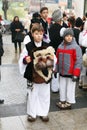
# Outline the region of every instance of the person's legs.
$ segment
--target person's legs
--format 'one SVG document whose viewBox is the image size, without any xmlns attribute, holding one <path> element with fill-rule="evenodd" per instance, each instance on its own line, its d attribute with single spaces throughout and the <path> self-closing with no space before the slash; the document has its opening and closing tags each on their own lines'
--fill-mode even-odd
<svg viewBox="0 0 87 130">
<path fill-rule="evenodd" d="M 28 89 L 28 93 L 27 106 L 27 113 L 29 117 L 28 119 L 29 121 L 31 120 L 35 120 L 37 116 L 40 116 L 43 121 L 49 121 L 48 114 L 50 106 L 50 84 L 46 84 L 45 83 L 41 84 L 33 84 L 33 89 L 31 90 L 32 89 Z M 32 119 L 29 118 L 32 117 Z"/>
<path fill-rule="evenodd" d="M 76 82 L 73 82 L 71 78 L 68 78 L 67 85 L 67 100 L 66 101 L 70 103 L 71 103 L 71 104 L 76 102 L 75 99 L 75 92 Z"/>
<path fill-rule="evenodd" d="M 19 53 L 21 53 L 21 42 L 18 42 L 19 48 Z"/>
<path fill-rule="evenodd" d="M 17 53 L 17 42 L 15 42 L 14 45 L 15 49 L 15 53 Z"/>
<path fill-rule="evenodd" d="M 64 101 L 62 102 L 66 101 L 66 86 L 67 78 L 63 77 L 60 76 L 59 89 L 60 87 L 60 101 Z"/>
<path fill-rule="evenodd" d="M 67 82 L 67 78 L 60 76 L 59 80 L 60 78 L 59 85 L 60 91 L 59 89 L 60 97 L 60 101 L 55 104 L 61 109 L 65 109 L 66 98 L 66 94 L 67 88 L 66 89 L 67 85 L 66 87 Z"/>
</svg>

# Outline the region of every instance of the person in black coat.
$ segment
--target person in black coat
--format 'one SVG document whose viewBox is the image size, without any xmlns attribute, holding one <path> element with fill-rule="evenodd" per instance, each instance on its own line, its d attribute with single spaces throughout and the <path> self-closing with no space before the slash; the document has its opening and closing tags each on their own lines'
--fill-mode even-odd
<svg viewBox="0 0 87 130">
<path fill-rule="evenodd" d="M 83 25 L 83 21 L 79 16 L 75 21 L 75 27 L 73 29 L 74 33 L 74 37 L 75 37 L 77 43 L 79 44 L 79 35 L 82 29 Z"/>
<path fill-rule="evenodd" d="M 60 9 L 55 10 L 52 14 L 52 19 L 54 22 L 51 26 L 49 30 L 49 36 L 51 41 L 50 44 L 55 50 L 56 51 L 58 46 L 62 41 L 63 39 L 60 35 L 60 31 L 62 27 L 61 23 L 62 25 L 62 19 L 63 15 Z"/>
<path fill-rule="evenodd" d="M 17 16 L 15 16 L 12 23 L 11 23 L 10 27 L 12 34 L 12 42 L 14 43 L 15 49 L 15 53 L 17 53 L 17 42 L 19 46 L 19 52 L 21 52 L 21 41 L 22 43 L 21 39 L 20 41 L 16 39 L 17 35 L 19 35 L 20 32 L 23 32 L 24 28 L 24 27 L 20 21 L 19 22 L 19 17 Z"/>
<path fill-rule="evenodd" d="M 1 57 L 2 57 L 4 52 L 3 47 L 2 34 L 0 32 L 0 69 L 1 67 Z M 4 99 L 0 99 L 0 104 L 3 104 L 4 103 Z M 0 71 L 0 81 L 1 79 L 1 69 Z"/>
<path fill-rule="evenodd" d="M 60 35 L 60 31 L 62 27 L 61 23 L 62 25 L 62 21 L 63 15 L 60 9 L 55 10 L 52 14 L 52 19 L 54 23 L 50 26 L 49 32 L 49 36 L 51 41 L 49 44 L 55 49 L 55 53 L 59 45 L 62 41 L 63 39 Z M 58 72 L 55 76 L 55 74 L 51 77 L 53 77 L 52 80 L 51 89 L 53 93 L 55 93 L 59 91 L 59 85 L 58 78 L 59 80 L 59 76 Z M 53 84 L 54 83 L 56 84 Z"/>
</svg>

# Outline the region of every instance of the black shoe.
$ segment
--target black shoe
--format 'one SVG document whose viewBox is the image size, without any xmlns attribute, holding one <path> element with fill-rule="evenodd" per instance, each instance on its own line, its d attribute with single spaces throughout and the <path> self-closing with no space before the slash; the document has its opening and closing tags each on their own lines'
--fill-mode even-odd
<svg viewBox="0 0 87 130">
<path fill-rule="evenodd" d="M 31 122 L 33 122 L 37 119 L 32 117 L 33 116 L 28 115 L 27 120 Z"/>
<path fill-rule="evenodd" d="M 41 120 L 44 122 L 48 122 L 49 121 L 49 117 L 47 116 L 40 116 Z"/>
<path fill-rule="evenodd" d="M 4 103 L 4 99 L 0 99 L 0 104 L 3 104 Z"/>
</svg>

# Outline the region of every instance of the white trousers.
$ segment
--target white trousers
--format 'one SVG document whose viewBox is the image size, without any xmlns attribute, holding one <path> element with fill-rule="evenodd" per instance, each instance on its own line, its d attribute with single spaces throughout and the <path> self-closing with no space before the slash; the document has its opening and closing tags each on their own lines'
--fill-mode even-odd
<svg viewBox="0 0 87 130">
<path fill-rule="evenodd" d="M 71 78 L 67 78 L 63 77 L 60 76 L 60 83 L 59 81 L 60 87 L 60 92 L 59 90 L 60 94 L 60 101 L 66 101 L 70 103 L 75 103 L 76 102 L 75 99 L 75 92 L 76 82 L 73 82 Z"/>
<path fill-rule="evenodd" d="M 59 73 L 57 73 L 57 78 L 54 77 L 54 73 L 52 76 L 51 87 L 52 92 L 58 92 L 59 88 Z"/>
<path fill-rule="evenodd" d="M 47 116 L 49 111 L 50 105 L 50 83 L 46 84 L 47 83 L 37 84 L 34 83 L 33 85 L 33 89 L 32 92 L 29 88 L 28 90 L 28 94 L 27 107 L 27 114 L 32 116 L 32 117 L 36 118 L 36 116 Z"/>
</svg>

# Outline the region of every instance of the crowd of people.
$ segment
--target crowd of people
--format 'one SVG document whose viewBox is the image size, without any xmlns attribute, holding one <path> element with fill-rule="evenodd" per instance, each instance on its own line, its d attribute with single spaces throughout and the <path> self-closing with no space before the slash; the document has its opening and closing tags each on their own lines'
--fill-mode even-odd
<svg viewBox="0 0 87 130">
<path fill-rule="evenodd" d="M 48 15 L 48 11 L 49 11 L 47 7 L 42 7 L 39 13 L 35 12 L 32 17 L 30 26 L 29 27 L 29 32 L 27 32 L 23 40 L 20 35 L 17 37 L 21 31 L 21 35 L 23 33 L 24 29 L 24 27 L 20 21 L 18 16 L 15 16 L 10 26 L 12 34 L 12 41 L 14 44 L 15 49 L 15 53 L 17 53 L 17 42 L 19 46 L 20 59 L 19 57 L 19 68 L 20 72 L 24 77 L 27 81 L 27 93 L 28 97 L 27 102 L 27 107 L 28 121 L 32 122 L 36 120 L 36 119 L 38 115 L 41 119 L 41 120 L 46 122 L 49 121 L 48 112 L 49 114 L 50 104 L 50 86 L 52 92 L 59 92 L 59 101 L 55 103 L 59 108 L 64 110 L 72 108 L 72 104 L 76 103 L 75 97 L 76 83 L 79 82 L 79 86 L 81 89 L 82 85 L 82 76 L 87 74 L 86 73 L 86 66 L 83 65 L 83 59 L 82 59 L 87 47 L 87 23 L 86 18 L 84 21 L 81 17 L 76 18 L 73 16 L 67 17 L 67 15 L 64 11 L 64 13 L 59 9 L 55 10 L 52 14 L 52 19 L 50 23 L 50 25 L 47 21 Z M 21 42 L 25 43 L 24 44 L 24 47 L 22 51 L 21 47 Z M 20 41 L 18 38 L 20 37 L 22 40 Z"/>
</svg>

